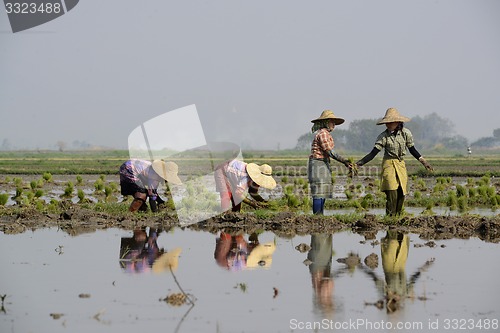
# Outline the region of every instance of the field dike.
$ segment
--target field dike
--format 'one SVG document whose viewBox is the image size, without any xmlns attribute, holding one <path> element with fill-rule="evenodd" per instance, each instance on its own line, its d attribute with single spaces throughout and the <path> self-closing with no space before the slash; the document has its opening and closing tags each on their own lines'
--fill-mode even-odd
<svg viewBox="0 0 500 333">
<path fill-rule="evenodd" d="M 289 212 L 282 212 L 263 217 L 258 217 L 253 213 L 226 213 L 192 225 L 184 226 L 179 225 L 177 218 L 170 212 L 163 212 L 153 216 L 128 213 L 106 213 L 100 212 L 74 204 L 69 206 L 61 213 L 57 214 L 43 213 L 31 208 L 20 210 L 11 210 L 7 208 L 0 208 L 0 231 L 6 234 L 16 234 L 43 228 L 57 228 L 71 235 L 76 235 L 95 232 L 97 230 L 112 228 L 131 230 L 138 227 L 152 227 L 161 228 L 165 230 L 178 227 L 213 233 L 224 231 L 230 233 L 244 233 L 249 234 L 253 232 L 266 231 L 272 232 L 281 237 L 292 237 L 296 235 L 304 235 L 320 233 L 333 233 L 349 230 L 362 235 L 371 240 L 379 230 L 394 229 L 407 233 L 418 234 L 420 238 L 438 240 L 456 238 L 465 239 L 476 237 L 484 241 L 496 243 L 500 241 L 500 215 L 486 217 L 473 215 L 453 216 L 427 216 L 405 217 L 398 219 L 389 219 L 374 215 L 366 214 L 358 218 L 352 218 L 348 221 L 340 221 L 340 217 L 330 216 L 319 216 Z"/>
</svg>

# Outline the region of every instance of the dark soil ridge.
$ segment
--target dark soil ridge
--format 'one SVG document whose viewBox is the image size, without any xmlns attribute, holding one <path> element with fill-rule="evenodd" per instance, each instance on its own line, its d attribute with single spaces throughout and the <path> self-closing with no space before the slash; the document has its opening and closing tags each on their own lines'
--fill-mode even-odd
<svg viewBox="0 0 500 333">
<path fill-rule="evenodd" d="M 383 220 L 375 215 L 367 214 L 357 221 L 348 223 L 340 221 L 335 216 L 321 216 L 298 214 L 291 212 L 282 212 L 268 218 L 258 218 L 252 213 L 227 213 L 187 226 L 181 226 L 174 214 L 167 213 L 151 216 L 128 213 L 122 214 L 103 213 L 73 205 L 60 214 L 45 214 L 33 209 L 28 209 L 11 214 L 7 211 L 0 212 L 0 232 L 7 234 L 16 234 L 39 229 L 56 227 L 70 235 L 77 235 L 112 228 L 131 230 L 138 227 L 154 227 L 166 230 L 174 228 L 187 228 L 191 230 L 214 233 L 221 232 L 250 234 L 257 231 L 267 231 L 275 233 L 277 236 L 290 238 L 296 235 L 306 235 L 318 233 L 333 233 L 349 230 L 363 235 L 368 239 L 373 237 L 379 231 L 390 229 L 396 229 L 406 233 L 418 234 L 422 239 L 430 239 L 439 240 L 456 238 L 465 239 L 476 237 L 484 241 L 498 243 L 500 239 L 500 215 L 488 217 L 474 215 L 452 216 L 429 216 L 407 217 L 397 220 Z"/>
</svg>

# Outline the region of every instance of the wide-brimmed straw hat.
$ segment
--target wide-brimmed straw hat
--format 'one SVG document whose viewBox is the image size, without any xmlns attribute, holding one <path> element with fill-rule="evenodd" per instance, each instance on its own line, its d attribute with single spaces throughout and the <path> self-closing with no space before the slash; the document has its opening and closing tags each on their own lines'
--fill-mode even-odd
<svg viewBox="0 0 500 333">
<path fill-rule="evenodd" d="M 333 119 L 335 125 L 339 125 L 343 123 L 344 123 L 345 120 L 342 118 L 335 116 L 333 112 L 330 110 L 324 110 L 319 118 L 313 120 L 310 122 L 314 122 L 329 119 Z"/>
<path fill-rule="evenodd" d="M 264 164 L 260 166 L 254 163 L 248 163 L 246 169 L 248 174 L 253 181 L 260 186 L 269 189 L 274 189 L 276 186 L 276 182 L 272 176 L 272 167 L 267 164 Z"/>
<path fill-rule="evenodd" d="M 397 109 L 393 108 L 388 108 L 385 114 L 385 116 L 376 124 L 379 125 L 394 122 L 406 122 L 410 121 L 410 118 L 403 116 L 399 113 Z"/>
<path fill-rule="evenodd" d="M 246 263 L 248 268 L 255 268 L 259 267 L 268 268 L 272 265 L 272 256 L 276 249 L 276 245 L 273 241 L 268 243 L 262 244 L 257 245 L 251 252 L 247 259 Z"/>
<path fill-rule="evenodd" d="M 176 163 L 172 162 L 166 162 L 162 160 L 154 160 L 152 163 L 152 167 L 155 172 L 161 177 L 171 184 L 178 185 L 182 184 L 181 180 L 180 179 L 177 174 L 178 172 L 178 167 Z"/>
<path fill-rule="evenodd" d="M 179 256 L 181 252 L 181 248 L 176 248 L 168 252 L 163 253 L 160 257 L 156 259 L 152 265 L 152 271 L 155 273 L 160 273 L 169 270 L 175 271 L 176 270 L 178 266 Z"/>
</svg>

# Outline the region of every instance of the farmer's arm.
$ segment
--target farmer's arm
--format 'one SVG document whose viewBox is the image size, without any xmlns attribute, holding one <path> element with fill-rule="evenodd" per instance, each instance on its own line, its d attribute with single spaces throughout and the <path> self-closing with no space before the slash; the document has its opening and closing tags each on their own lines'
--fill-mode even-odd
<svg viewBox="0 0 500 333">
<path fill-rule="evenodd" d="M 371 152 L 366 155 L 360 160 L 357 162 L 356 163 L 357 166 L 361 166 L 367 163 L 373 159 L 380 151 L 381 150 L 376 147 L 374 147 Z"/>
</svg>

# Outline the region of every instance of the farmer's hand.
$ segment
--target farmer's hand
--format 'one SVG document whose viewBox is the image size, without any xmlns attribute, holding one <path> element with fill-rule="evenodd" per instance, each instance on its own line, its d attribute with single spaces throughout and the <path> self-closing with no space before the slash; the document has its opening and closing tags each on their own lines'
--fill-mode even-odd
<svg viewBox="0 0 500 333">
<path fill-rule="evenodd" d="M 256 202 L 257 207 L 260 208 L 265 208 L 269 206 L 269 203 L 266 201 L 260 201 Z"/>
<path fill-rule="evenodd" d="M 247 199 L 249 198 L 245 198 L 244 197 L 243 202 L 246 204 L 250 206 L 255 209 L 259 208 L 258 207 L 257 202 L 253 200 Z"/>
<path fill-rule="evenodd" d="M 434 170 L 430 164 L 421 156 L 419 159 L 420 163 L 429 171 L 433 172 Z"/>
<path fill-rule="evenodd" d="M 149 201 L 150 207 L 152 212 L 156 212 L 158 211 L 158 207 L 156 199 L 157 199 L 157 198 L 153 196 L 154 197 L 149 197 Z"/>
</svg>

